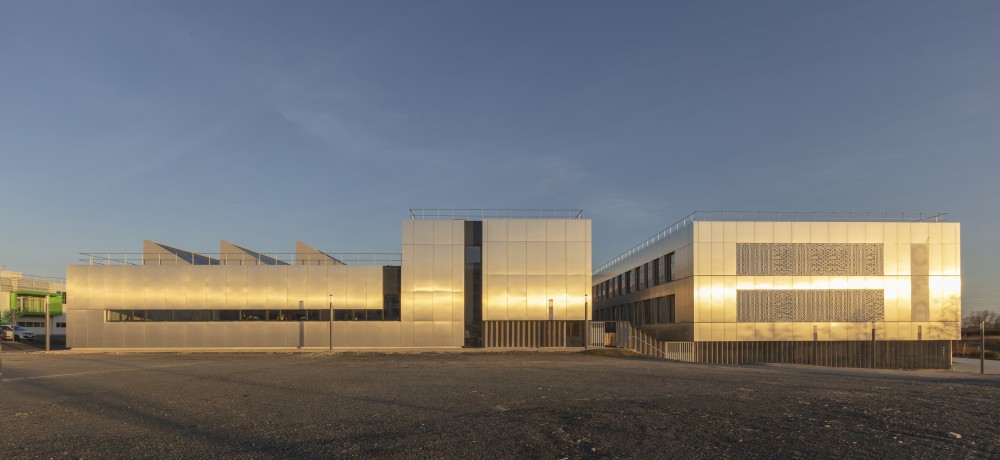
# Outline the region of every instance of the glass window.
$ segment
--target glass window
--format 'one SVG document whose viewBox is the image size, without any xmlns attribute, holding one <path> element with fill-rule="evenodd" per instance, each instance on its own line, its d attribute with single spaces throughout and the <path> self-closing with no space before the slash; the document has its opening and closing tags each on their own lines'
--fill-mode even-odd
<svg viewBox="0 0 1000 460">
<path fill-rule="evenodd" d="M 238 321 L 240 318 L 240 310 L 216 310 L 216 321 Z"/>
<path fill-rule="evenodd" d="M 305 310 L 306 314 L 306 321 L 329 321 L 330 315 L 330 310 Z"/>
<path fill-rule="evenodd" d="M 131 316 L 131 310 L 109 310 L 108 312 L 107 321 L 111 322 L 115 322 L 128 321 Z"/>
<path fill-rule="evenodd" d="M 258 321 L 266 319 L 265 310 L 241 310 L 241 321 Z"/>
<path fill-rule="evenodd" d="M 481 246 L 467 246 L 465 249 L 465 263 L 470 264 L 477 264 L 481 263 Z"/>
<path fill-rule="evenodd" d="M 146 310 L 146 319 L 149 321 L 156 321 L 160 322 L 165 321 L 171 321 L 173 310 Z"/>
<path fill-rule="evenodd" d="M 666 275 L 666 279 L 668 282 L 674 280 L 675 256 L 675 253 L 670 253 L 665 256 L 666 262 L 665 261 Z"/>
<path fill-rule="evenodd" d="M 675 297 L 674 295 L 668 295 L 657 299 L 657 323 L 663 324 L 674 323 Z"/>
<path fill-rule="evenodd" d="M 379 321 L 383 320 L 383 310 L 367 310 L 367 321 Z"/>
<path fill-rule="evenodd" d="M 192 310 L 174 310 L 174 316 L 173 321 L 194 321 L 197 319 L 196 315 L 196 311 Z"/>
</svg>

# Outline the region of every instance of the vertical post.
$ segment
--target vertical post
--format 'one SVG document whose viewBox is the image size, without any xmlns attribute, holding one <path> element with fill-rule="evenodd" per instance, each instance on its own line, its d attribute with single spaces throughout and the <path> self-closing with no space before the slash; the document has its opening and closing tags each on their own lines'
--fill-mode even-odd
<svg viewBox="0 0 1000 460">
<path fill-rule="evenodd" d="M 873 321 L 873 326 L 871 332 L 871 366 L 873 369 L 876 368 L 875 360 L 876 356 L 876 331 L 875 324 Z"/>
<path fill-rule="evenodd" d="M 985 350 L 985 321 L 982 321 L 980 327 L 981 325 L 981 374 L 984 374 Z"/>
<path fill-rule="evenodd" d="M 44 314 L 45 336 L 45 350 L 46 352 L 50 351 L 50 298 L 47 293 L 45 296 L 45 310 Z"/>
<path fill-rule="evenodd" d="M 329 302 L 328 301 L 329 313 L 329 350 L 332 351 L 333 345 L 333 328 L 334 314 L 332 306 L 332 294 L 328 294 L 328 298 Z"/>
<path fill-rule="evenodd" d="M 818 353 L 817 349 L 818 343 L 817 345 L 818 339 L 818 330 L 817 325 L 813 325 L 813 344 L 812 348 L 813 356 L 813 365 L 818 365 Z"/>
</svg>

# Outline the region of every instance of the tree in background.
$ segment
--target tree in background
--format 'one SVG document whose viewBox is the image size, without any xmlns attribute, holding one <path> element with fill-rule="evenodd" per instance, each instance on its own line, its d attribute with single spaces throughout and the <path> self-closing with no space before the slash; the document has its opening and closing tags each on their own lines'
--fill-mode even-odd
<svg viewBox="0 0 1000 460">
<path fill-rule="evenodd" d="M 985 322 L 985 328 L 989 331 L 995 331 L 1000 330 L 1000 312 L 994 311 L 974 311 L 964 317 L 962 325 L 963 329 L 974 329 L 978 330 L 981 322 Z"/>
</svg>

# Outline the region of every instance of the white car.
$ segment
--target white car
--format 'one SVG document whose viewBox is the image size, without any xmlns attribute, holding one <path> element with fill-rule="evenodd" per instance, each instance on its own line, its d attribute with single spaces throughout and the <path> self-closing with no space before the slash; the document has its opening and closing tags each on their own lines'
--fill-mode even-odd
<svg viewBox="0 0 1000 460">
<path fill-rule="evenodd" d="M 13 331 L 14 341 L 35 341 L 35 333 L 21 326 L 14 326 L 6 325 L 2 327 L 2 336 L 6 338 L 8 331 Z"/>
</svg>

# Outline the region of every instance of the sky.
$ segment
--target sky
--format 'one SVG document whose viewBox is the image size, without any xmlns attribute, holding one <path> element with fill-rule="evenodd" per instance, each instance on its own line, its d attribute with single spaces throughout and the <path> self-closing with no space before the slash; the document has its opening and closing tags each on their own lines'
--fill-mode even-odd
<svg viewBox="0 0 1000 460">
<path fill-rule="evenodd" d="M 328 252 L 399 252 L 401 224 L 411 208 L 509 208 L 580 209 L 592 220 L 595 267 L 696 210 L 807 211 L 940 211 L 962 224 L 963 310 L 1000 309 L 1000 203 L 1000 1 L 734 1 L 730 2 L 632 1 L 66 1 L 5 0 L 0 3 L 0 257 L 0 266 L 29 274 L 62 277 L 81 252 L 141 252 L 144 238 L 195 251 L 217 252 L 220 238 L 263 252 L 292 253 L 297 239 Z"/>
</svg>

